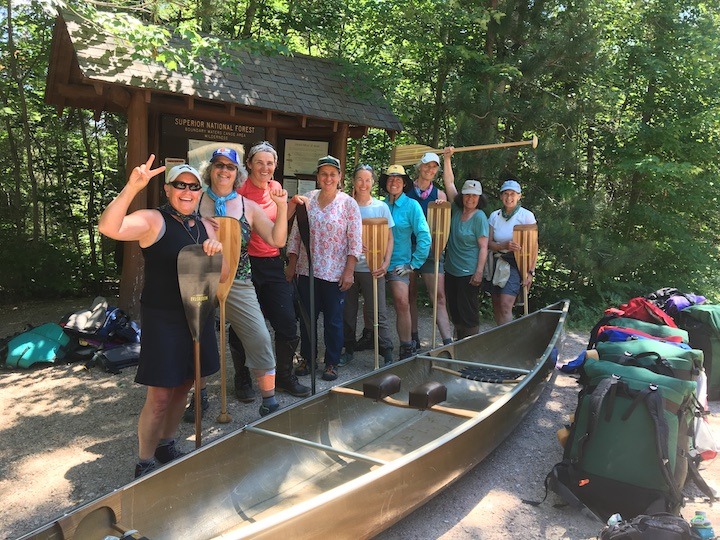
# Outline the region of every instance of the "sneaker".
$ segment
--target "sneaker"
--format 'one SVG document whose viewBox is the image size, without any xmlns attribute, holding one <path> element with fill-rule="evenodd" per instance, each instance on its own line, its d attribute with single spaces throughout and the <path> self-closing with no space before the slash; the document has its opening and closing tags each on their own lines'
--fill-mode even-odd
<svg viewBox="0 0 720 540">
<path fill-rule="evenodd" d="M 311 389 L 299 382 L 296 375 L 291 372 L 290 375 L 282 378 L 277 378 L 275 387 L 276 391 L 286 392 L 295 397 L 308 397 L 311 393 Z"/>
<path fill-rule="evenodd" d="M 419 353 L 421 349 L 420 341 L 412 339 L 410 348 L 411 352 L 411 355 Z"/>
<path fill-rule="evenodd" d="M 235 395 L 240 402 L 245 403 L 252 403 L 255 399 L 255 392 L 251 385 L 243 385 L 235 387 Z"/>
<path fill-rule="evenodd" d="M 280 408 L 280 404 L 279 403 L 275 403 L 271 405 L 264 405 L 266 404 L 261 405 L 259 409 L 259 413 L 261 417 L 264 417 L 276 411 Z"/>
<path fill-rule="evenodd" d="M 355 350 L 361 351 L 374 349 L 374 336 L 371 331 L 367 329 L 363 329 L 361 338 L 357 342 L 355 346 Z"/>
<path fill-rule="evenodd" d="M 333 365 L 327 365 L 322 375 L 322 379 L 328 381 L 332 381 L 338 378 L 337 366 Z"/>
<path fill-rule="evenodd" d="M 147 463 L 140 462 L 136 464 L 134 475 L 136 479 L 146 475 L 158 469 L 158 465 L 154 460 Z"/>
<path fill-rule="evenodd" d="M 354 357 L 353 353 L 345 352 L 341 355 L 341 356 L 339 361 L 337 365 L 339 367 L 343 367 L 345 366 L 352 361 Z"/>
<path fill-rule="evenodd" d="M 304 376 L 310 374 L 310 367 L 307 361 L 303 357 L 294 372 L 296 376 Z M 315 365 L 316 371 L 318 370 L 318 366 L 317 361 Z"/>
<path fill-rule="evenodd" d="M 169 444 L 158 446 L 155 451 L 154 456 L 158 463 L 163 464 L 169 463 L 169 462 L 184 456 L 186 454 L 178 449 L 174 441 Z"/>
<path fill-rule="evenodd" d="M 183 416 L 183 420 L 187 423 L 193 423 L 195 420 L 195 397 L 193 392 L 190 397 L 189 404 L 186 409 Z M 204 389 L 201 393 L 201 419 L 209 407 L 209 402 L 207 394 Z"/>
<path fill-rule="evenodd" d="M 404 360 L 402 359 L 408 358 L 414 355 L 415 353 L 413 349 L 413 345 L 412 344 L 408 345 L 402 345 L 401 343 L 399 350 L 399 360 Z"/>
</svg>

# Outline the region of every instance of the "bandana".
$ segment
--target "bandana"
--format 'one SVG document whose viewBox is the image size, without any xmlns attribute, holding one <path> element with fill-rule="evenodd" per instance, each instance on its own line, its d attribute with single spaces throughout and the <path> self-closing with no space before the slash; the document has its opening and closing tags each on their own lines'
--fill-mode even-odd
<svg viewBox="0 0 720 540">
<path fill-rule="evenodd" d="M 215 202 L 215 216 L 226 216 L 226 201 L 230 201 L 238 196 L 238 193 L 234 190 L 229 194 L 227 196 L 221 197 L 215 194 L 209 186 L 207 192 L 208 196 Z"/>
<path fill-rule="evenodd" d="M 515 209 L 511 212 L 509 214 L 505 212 L 504 207 L 501 210 L 501 214 L 503 218 L 507 221 L 511 219 L 520 209 L 521 207 L 520 205 L 516 205 Z"/>
<path fill-rule="evenodd" d="M 176 217 L 180 219 L 185 226 L 191 220 L 199 220 L 200 216 L 196 211 L 190 214 L 183 214 L 179 212 L 173 207 L 169 203 L 165 203 L 165 204 L 159 207 L 158 209 L 163 212 L 167 213 Z"/>
<path fill-rule="evenodd" d="M 415 181 L 414 186 L 415 191 L 420 198 L 424 200 L 428 198 L 434 186 L 433 182 L 430 183 L 427 189 L 421 191 L 416 182 Z"/>
</svg>

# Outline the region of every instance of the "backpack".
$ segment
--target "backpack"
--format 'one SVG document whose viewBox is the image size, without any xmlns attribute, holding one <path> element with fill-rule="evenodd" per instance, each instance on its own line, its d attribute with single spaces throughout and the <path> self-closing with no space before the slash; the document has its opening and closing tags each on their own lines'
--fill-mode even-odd
<svg viewBox="0 0 720 540">
<path fill-rule="evenodd" d="M 134 366 L 139 363 L 140 352 L 141 348 L 139 343 L 132 342 L 120 345 L 109 349 L 97 351 L 92 358 L 85 366 L 89 368 L 94 366 L 98 366 L 108 373 L 117 374 L 124 368 Z"/>
<path fill-rule="evenodd" d="M 673 341 L 688 343 L 689 337 L 687 332 L 675 326 L 673 327 L 662 324 L 656 324 L 628 317 L 618 317 L 609 321 L 605 326 L 620 327 L 639 331 L 662 340 Z"/>
<path fill-rule="evenodd" d="M 703 365 L 703 352 L 695 349 L 688 350 L 669 343 L 659 341 L 638 339 L 622 342 L 598 342 L 596 348 L 599 359 L 625 365 L 637 365 L 657 372 L 660 365 L 670 367 L 670 372 L 665 374 L 669 376 L 686 380 L 695 380 L 701 372 Z"/>
<path fill-rule="evenodd" d="M 614 315 L 618 317 L 625 317 L 661 325 L 666 325 L 677 329 L 677 326 L 672 318 L 656 305 L 645 298 L 641 297 L 636 297 L 629 300 L 626 304 L 622 304 L 619 308 L 610 308 L 605 311 L 605 315 Z"/>
<path fill-rule="evenodd" d="M 5 361 L 6 366 L 16 368 L 28 368 L 38 363 L 54 363 L 63 359 L 69 347 L 70 339 L 64 332 L 62 327 L 55 323 L 47 323 L 28 330 L 10 339 L 7 343 L 7 355 Z"/>
<path fill-rule="evenodd" d="M 667 513 L 659 513 L 652 515 L 639 515 L 628 521 L 621 521 L 614 525 L 609 525 L 600 532 L 600 540 L 694 540 L 690 524 L 681 517 Z"/>
<path fill-rule="evenodd" d="M 580 510 L 586 509 L 603 521 L 616 512 L 629 517 L 660 512 L 678 513 L 683 501 L 681 492 L 688 474 L 693 415 L 695 383 L 655 373 L 642 367 L 630 366 L 600 360 L 587 362 L 583 367 L 589 382 L 579 394 L 575 418 L 564 448 L 563 459 L 549 473 L 547 482 L 550 488 Z"/>
<path fill-rule="evenodd" d="M 95 347 L 107 349 L 125 343 L 139 343 L 141 331 L 137 324 L 122 309 L 100 302 L 101 296 L 94 300 L 91 310 L 84 310 L 73 313 L 67 319 L 64 324 L 66 332 L 79 340 Z"/>
<path fill-rule="evenodd" d="M 701 304 L 705 302 L 706 298 L 700 295 L 696 295 L 692 293 L 684 293 L 675 288 L 665 287 L 647 295 L 644 297 L 674 318 L 682 310 L 692 305 Z"/>
</svg>

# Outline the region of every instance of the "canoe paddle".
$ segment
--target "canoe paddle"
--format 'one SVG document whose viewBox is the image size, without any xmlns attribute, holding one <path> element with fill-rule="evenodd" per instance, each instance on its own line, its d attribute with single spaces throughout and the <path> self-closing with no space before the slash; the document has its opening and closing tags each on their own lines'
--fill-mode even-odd
<svg viewBox="0 0 720 540">
<path fill-rule="evenodd" d="M 177 263 L 179 287 L 187 321 L 193 340 L 194 348 L 195 396 L 195 445 L 198 449 L 201 445 L 201 427 L 202 411 L 200 385 L 201 374 L 200 351 L 200 335 L 205 324 L 214 312 L 216 296 L 222 268 L 223 256 L 208 256 L 204 251 L 202 245 L 195 244 L 184 247 L 179 253 Z"/>
<path fill-rule="evenodd" d="M 234 280 L 240 258 L 242 237 L 239 221 L 233 217 L 223 216 L 213 218 L 219 223 L 218 238 L 223 246 L 223 253 L 229 267 L 229 277 L 225 282 L 218 285 L 217 296 L 219 302 L 220 322 L 220 360 L 221 382 L 221 411 L 217 419 L 218 423 L 229 423 L 232 419 L 227 411 L 226 351 L 226 319 L 225 304 Z"/>
<path fill-rule="evenodd" d="M 373 272 L 381 267 L 385 257 L 388 237 L 388 222 L 387 218 L 366 218 L 362 220 L 362 242 L 367 251 L 366 254 L 366 259 L 369 269 Z M 374 325 L 374 370 L 379 369 L 379 324 L 378 301 L 378 290 L 377 277 L 373 276 Z"/>
<path fill-rule="evenodd" d="M 390 164 L 409 165 L 415 165 L 426 152 L 432 152 L 442 154 L 442 149 L 436 149 L 429 146 L 421 145 L 402 145 L 394 148 L 391 153 L 390 160 Z M 536 149 L 538 142 L 537 136 L 533 136 L 532 140 L 503 143 L 458 147 L 454 149 L 454 152 L 461 152 L 485 150 L 497 149 L 529 145 Z"/>
<path fill-rule="evenodd" d="M 432 341 L 431 349 L 435 347 L 437 326 L 437 293 L 439 277 L 439 263 L 440 255 L 444 250 L 449 238 L 451 215 L 451 203 L 447 201 L 440 201 L 428 205 L 428 222 L 431 230 L 432 246 L 435 265 L 434 270 L 433 328 Z"/>
</svg>

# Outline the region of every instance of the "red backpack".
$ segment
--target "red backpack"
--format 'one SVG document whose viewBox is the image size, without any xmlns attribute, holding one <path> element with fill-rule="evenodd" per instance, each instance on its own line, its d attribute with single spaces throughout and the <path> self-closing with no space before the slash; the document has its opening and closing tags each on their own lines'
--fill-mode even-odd
<svg viewBox="0 0 720 540">
<path fill-rule="evenodd" d="M 620 317 L 624 317 L 636 319 L 655 324 L 666 325 L 677 329 L 677 325 L 671 317 L 657 306 L 643 297 L 636 297 L 629 300 L 627 304 L 623 304 L 618 308 L 609 308 L 605 310 L 605 314 Z"/>
</svg>

